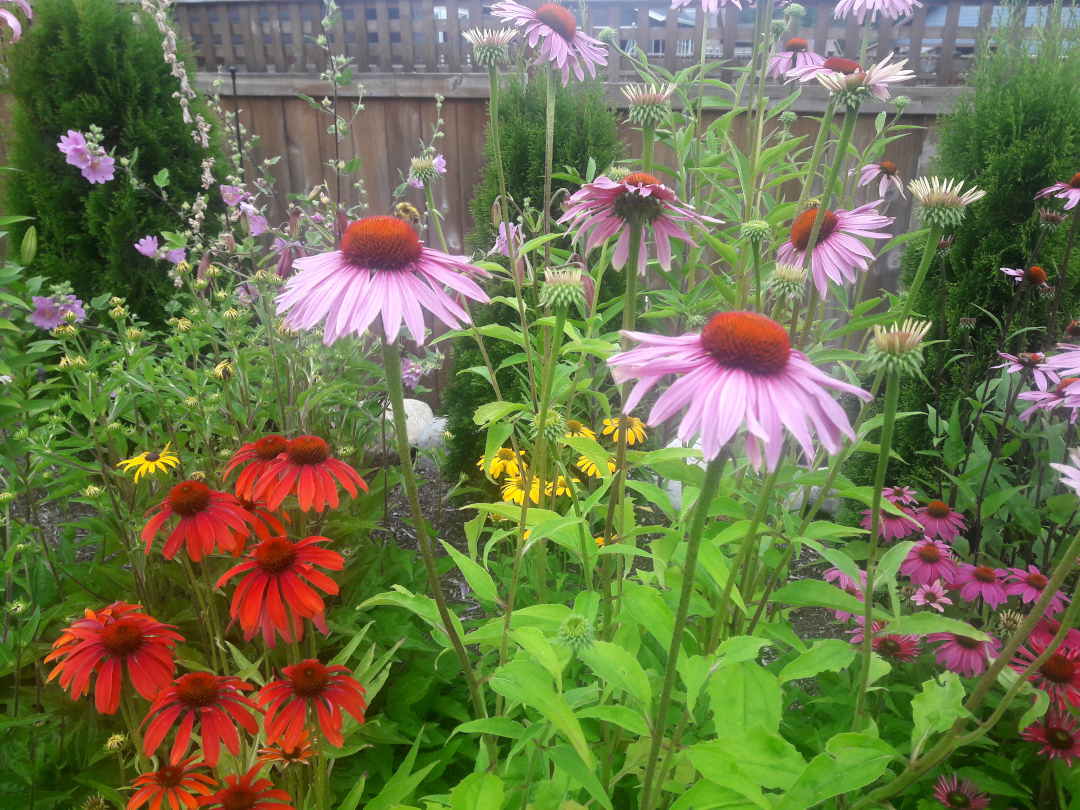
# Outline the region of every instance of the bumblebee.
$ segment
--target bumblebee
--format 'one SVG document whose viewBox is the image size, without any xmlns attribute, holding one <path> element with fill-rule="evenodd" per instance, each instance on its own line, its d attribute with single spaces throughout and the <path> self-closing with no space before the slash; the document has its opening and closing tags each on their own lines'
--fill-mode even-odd
<svg viewBox="0 0 1080 810">
<path fill-rule="evenodd" d="M 397 218 L 408 223 L 413 229 L 419 232 L 420 228 L 421 216 L 419 210 L 414 206 L 406 202 L 399 202 L 392 208 L 392 215 Z"/>
</svg>

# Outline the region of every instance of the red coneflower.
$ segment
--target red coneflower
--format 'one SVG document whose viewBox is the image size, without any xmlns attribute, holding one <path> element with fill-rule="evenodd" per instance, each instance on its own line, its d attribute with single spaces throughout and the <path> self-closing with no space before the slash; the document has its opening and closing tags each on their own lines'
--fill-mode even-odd
<svg viewBox="0 0 1080 810">
<path fill-rule="evenodd" d="M 255 518 L 252 522 L 252 528 L 256 536 L 261 540 L 266 540 L 272 537 L 286 535 L 287 531 L 285 524 L 292 523 L 288 513 L 270 510 L 264 500 L 257 501 L 247 500 L 242 497 L 238 499 L 241 507 Z M 234 545 L 232 551 L 233 557 L 239 557 L 244 553 L 247 538 L 234 531 L 233 535 Z"/>
<path fill-rule="evenodd" d="M 1080 650 L 1073 650 L 1063 645 L 1059 645 L 1043 664 L 1032 673 L 1030 680 L 1034 686 L 1047 692 L 1053 704 L 1065 710 L 1070 706 L 1080 706 Z M 1010 666 L 1018 672 L 1023 672 L 1047 648 L 1032 637 L 1030 641 L 1032 650 L 1023 645 L 1018 649 Z"/>
<path fill-rule="evenodd" d="M 275 645 L 275 629 L 287 643 L 299 638 L 302 633 L 302 618 L 310 618 L 324 633 L 328 633 L 323 617 L 325 606 L 322 598 L 311 586 L 316 587 L 329 594 L 338 594 L 338 586 L 331 578 L 313 566 L 318 566 L 337 571 L 343 570 L 344 560 L 340 554 L 313 545 L 320 542 L 330 542 L 327 537 L 313 536 L 295 543 L 285 537 L 271 537 L 253 547 L 246 561 L 226 572 L 217 583 L 217 589 L 237 574 L 247 573 L 234 591 L 230 613 L 234 620 L 238 618 L 248 640 L 260 629 L 269 648 Z"/>
<path fill-rule="evenodd" d="M 100 714 L 114 714 L 118 709 L 125 670 L 136 691 L 147 700 L 153 700 L 160 690 L 170 685 L 175 669 L 174 644 L 184 640 L 173 627 L 159 622 L 151 616 L 137 612 L 142 606 L 117 602 L 97 613 L 87 609 L 85 617 L 74 622 L 53 645 L 53 650 L 44 661 L 62 659 L 49 675 L 49 681 L 59 676 L 61 688 L 70 688 L 73 700 L 89 693 L 91 677 L 96 673 L 95 706 Z"/>
<path fill-rule="evenodd" d="M 939 777 L 934 790 L 934 797 L 948 810 L 984 810 L 989 804 L 989 797 L 984 793 L 980 792 L 976 783 L 970 779 L 959 780 L 956 774 L 948 776 L 943 775 Z"/>
<path fill-rule="evenodd" d="M 288 495 L 297 494 L 301 510 L 306 511 L 311 508 L 321 511 L 327 503 L 335 510 L 339 504 L 335 480 L 343 486 L 353 498 L 357 497 L 357 486 L 367 493 L 367 485 L 352 467 L 331 456 L 327 443 L 321 438 L 314 436 L 300 436 L 287 442 L 285 452 L 273 463 L 265 469 L 253 491 L 253 499 L 265 498 L 269 509 L 276 510 Z"/>
<path fill-rule="evenodd" d="M 212 795 L 199 801 L 201 810 L 212 810 L 217 807 L 223 810 L 294 810 L 291 804 L 292 798 L 283 790 L 275 788 L 271 780 L 264 778 L 257 778 L 262 766 L 258 764 L 245 774 L 224 777 L 226 786 Z"/>
<path fill-rule="evenodd" d="M 182 806 L 186 808 L 197 808 L 199 800 L 194 794 L 204 797 L 211 796 L 215 782 L 211 776 L 197 771 L 206 767 L 204 762 L 196 762 L 194 756 L 179 762 L 164 765 L 156 771 L 141 775 L 133 781 L 132 785 L 136 790 L 127 803 L 126 810 L 135 810 L 150 800 L 150 810 L 160 810 L 165 803 L 170 810 L 179 810 Z"/>
<path fill-rule="evenodd" d="M 260 691 L 257 701 L 260 706 L 266 706 L 265 728 L 269 744 L 282 739 L 285 749 L 295 749 L 302 739 L 307 711 L 311 707 L 318 721 L 320 730 L 330 744 L 340 748 L 343 744 L 341 709 L 345 709 L 360 723 L 364 723 L 364 711 L 367 707 L 364 688 L 349 673 L 346 666 L 326 666 L 313 658 L 283 669 L 284 679 L 271 682 Z"/>
<path fill-rule="evenodd" d="M 237 755 L 239 751 L 239 738 L 236 727 L 237 722 L 253 736 L 258 735 L 258 723 L 249 710 L 258 710 L 254 702 L 239 693 L 254 688 L 245 682 L 230 676 L 218 676 L 204 671 L 184 674 L 176 680 L 174 685 L 161 691 L 154 700 L 142 724 L 149 723 L 144 740 L 144 752 L 148 757 L 153 755 L 169 730 L 180 720 L 170 759 L 176 763 L 187 751 L 195 721 L 200 720 L 199 728 L 205 760 L 212 767 L 217 767 L 222 740 L 230 753 Z"/>
<path fill-rule="evenodd" d="M 265 469 L 285 451 L 287 440 L 283 436 L 271 434 L 252 442 L 245 443 L 233 456 L 224 470 L 223 479 L 227 479 L 230 474 L 237 466 L 247 463 L 238 477 L 234 489 L 236 495 L 242 498 L 250 499 L 252 490 Z"/>
<path fill-rule="evenodd" d="M 1052 710 L 1041 720 L 1024 729 L 1021 735 L 1025 740 L 1038 743 L 1043 746 L 1039 753 L 1050 759 L 1065 759 L 1067 767 L 1072 767 L 1073 758 L 1080 759 L 1080 729 L 1075 718 L 1066 713 Z"/>
<path fill-rule="evenodd" d="M 213 490 L 199 481 L 185 481 L 173 487 L 161 503 L 147 511 L 147 516 L 156 509 L 161 510 L 148 521 L 141 534 L 148 555 L 154 538 L 163 525 L 174 515 L 179 517 L 179 521 L 166 540 L 162 555 L 171 560 L 185 541 L 190 559 L 197 562 L 206 554 L 212 553 L 216 544 L 229 553 L 235 547 L 234 532 L 246 538 L 249 531 L 245 524 L 253 522 L 253 516 L 242 508 L 238 499 L 230 494 Z"/>
<path fill-rule="evenodd" d="M 283 771 L 291 764 L 300 764 L 307 765 L 312 754 L 312 747 L 310 743 L 310 732 L 305 729 L 302 734 L 299 742 L 296 746 L 289 748 L 280 743 L 259 749 L 258 764 L 279 764 Z"/>
</svg>

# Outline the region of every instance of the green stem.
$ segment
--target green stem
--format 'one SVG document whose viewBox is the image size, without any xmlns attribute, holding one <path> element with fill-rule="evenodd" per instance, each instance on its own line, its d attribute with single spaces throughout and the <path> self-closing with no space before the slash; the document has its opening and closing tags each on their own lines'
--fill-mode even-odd
<svg viewBox="0 0 1080 810">
<path fill-rule="evenodd" d="M 426 523 L 420 504 L 410 452 L 402 387 L 400 359 L 397 346 L 384 339 L 382 343 L 383 356 L 388 395 L 392 408 L 403 482 L 408 498 L 414 520 L 414 526 L 428 579 L 444 630 L 461 664 L 477 720 L 486 717 L 486 710 L 478 681 L 463 643 L 454 626 L 442 589 L 427 530 Z M 490 765 L 497 763 L 497 749 L 490 735 L 485 734 L 484 739 Z"/>
<path fill-rule="evenodd" d="M 879 453 L 871 509 L 871 525 L 866 570 L 867 582 L 863 590 L 864 608 L 864 637 L 862 647 L 862 665 L 859 688 L 857 693 L 854 731 L 858 729 L 864 713 L 866 692 L 869 684 L 872 650 L 872 622 L 874 583 L 876 572 L 876 557 L 879 538 L 882 492 L 890 458 L 893 430 L 899 397 L 900 375 L 896 370 L 887 374 L 885 401 Z"/>
<path fill-rule="evenodd" d="M 710 506 L 717 492 L 724 467 L 726 453 L 722 452 L 709 462 L 698 498 L 687 542 L 687 548 L 683 567 L 680 597 L 675 619 L 674 630 L 669 648 L 664 679 L 657 708 L 657 715 L 652 727 L 650 751 L 643 783 L 641 810 L 653 810 L 663 785 L 658 785 L 654 796 L 653 783 L 667 724 L 666 719 L 677 675 L 678 660 L 688 616 L 689 606 L 693 592 L 698 554 Z"/>
<path fill-rule="evenodd" d="M 753 269 L 755 284 L 755 312 L 762 313 L 762 303 L 761 296 L 762 292 L 761 269 L 760 242 L 755 239 L 751 241 Z"/>
<path fill-rule="evenodd" d="M 1057 282 L 1054 301 L 1048 321 L 1046 344 L 1049 348 L 1055 341 L 1055 326 L 1057 315 L 1059 311 L 1067 281 L 1067 273 L 1070 259 L 1080 221 L 1080 212 L 1074 212 L 1066 244 L 1060 276 Z"/>
<path fill-rule="evenodd" d="M 803 186 L 796 209 L 796 214 L 801 213 L 809 197 L 823 152 L 828 139 L 837 104 L 835 96 L 830 96 L 826 109 L 821 120 L 821 125 L 804 176 Z"/>
<path fill-rule="evenodd" d="M 442 227 L 440 217 L 436 208 L 430 183 L 426 180 L 423 182 L 428 209 L 428 212 L 434 224 L 439 240 L 443 252 L 448 253 L 448 248 Z"/>
<path fill-rule="evenodd" d="M 651 172 L 652 168 L 654 153 L 655 130 L 656 128 L 654 123 L 647 123 L 642 126 L 643 140 L 643 151 L 642 166 L 643 172 L 647 173 Z"/>
<path fill-rule="evenodd" d="M 909 317 L 913 307 L 914 301 L 924 281 L 929 267 L 936 252 L 938 243 L 941 239 L 942 231 L 941 227 L 935 224 L 929 225 L 927 241 L 919 267 L 907 293 L 905 302 L 897 322 L 901 324 Z"/>
<path fill-rule="evenodd" d="M 545 237 L 551 233 L 551 196 L 555 110 L 556 76 L 554 69 L 549 66 L 546 70 L 546 103 L 545 148 L 544 199 L 544 210 L 543 219 Z M 551 244 L 550 240 L 544 243 L 544 263 L 546 268 L 551 268 Z"/>
</svg>

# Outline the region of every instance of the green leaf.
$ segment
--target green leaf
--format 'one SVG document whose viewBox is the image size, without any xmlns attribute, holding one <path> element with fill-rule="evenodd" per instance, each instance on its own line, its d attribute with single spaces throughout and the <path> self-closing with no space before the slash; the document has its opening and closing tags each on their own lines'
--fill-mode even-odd
<svg viewBox="0 0 1080 810">
<path fill-rule="evenodd" d="M 742 662 L 715 673 L 709 683 L 708 690 L 717 735 L 739 735 L 760 724 L 768 731 L 777 731 L 780 723 L 782 704 L 781 690 L 776 677 L 754 662 Z"/>
<path fill-rule="evenodd" d="M 647 713 L 651 713 L 652 701 L 652 694 L 648 678 L 637 659 L 619 645 L 609 642 L 597 641 L 590 647 L 579 652 L 581 660 L 599 677 L 608 683 L 622 690 L 632 697 L 644 708 Z"/>
<path fill-rule="evenodd" d="M 483 718 L 458 725 L 451 734 L 451 737 L 458 733 L 481 734 L 488 734 L 515 739 L 519 739 L 525 734 L 526 730 L 520 723 L 506 718 Z"/>
<path fill-rule="evenodd" d="M 169 172 L 168 168 L 162 168 L 153 178 L 154 183 L 160 188 L 165 188 L 169 183 Z"/>
<path fill-rule="evenodd" d="M 771 601 L 797 606 L 817 606 L 859 615 L 864 613 L 865 607 L 862 601 L 831 584 L 820 580 L 800 580 L 789 583 L 776 591 Z M 887 619 L 888 615 L 879 610 L 875 609 L 876 618 Z"/>
<path fill-rule="evenodd" d="M 691 759 L 698 770 L 712 779 L 715 767 L 720 765 L 720 760 L 726 757 L 737 764 L 738 770 L 757 785 L 769 789 L 786 789 L 790 787 L 806 767 L 806 762 L 794 746 L 776 733 L 768 732 L 759 725 L 747 730 L 743 735 L 730 736 L 723 735 L 719 740 L 698 744 L 691 748 Z"/>
<path fill-rule="evenodd" d="M 519 411 L 523 410 L 527 407 L 524 404 L 501 401 L 487 403 L 479 407 L 474 414 L 474 423 L 482 427 L 489 425 L 490 423 L 500 421 L 510 414 Z"/>
<path fill-rule="evenodd" d="M 356 810 L 366 785 L 366 772 L 360 778 L 340 804 L 338 810 Z"/>
<path fill-rule="evenodd" d="M 971 715 L 963 707 L 965 696 L 965 690 L 957 673 L 945 671 L 938 676 L 944 683 L 935 678 L 924 682 L 920 693 L 914 696 L 911 701 L 914 726 L 911 737 L 913 747 L 919 745 L 926 735 L 944 731 L 950 727 L 956 719 Z"/>
<path fill-rule="evenodd" d="M 642 737 L 647 737 L 650 733 L 646 720 L 637 712 L 625 706 L 609 705 L 599 705 L 576 710 L 576 714 L 579 719 L 596 719 L 614 724 Z"/>
<path fill-rule="evenodd" d="M 452 557 L 464 576 L 470 588 L 481 600 L 498 604 L 499 600 L 497 589 L 492 577 L 483 567 L 445 541 L 440 541 L 448 553 Z"/>
<path fill-rule="evenodd" d="M 591 761 L 579 756 L 568 746 L 563 745 L 549 748 L 547 753 L 556 765 L 570 775 L 571 779 L 582 785 L 594 800 L 608 810 L 613 810 L 613 806 L 607 793 L 593 771 L 593 765 Z"/>
<path fill-rule="evenodd" d="M 543 631 L 533 627 L 520 627 L 512 630 L 510 635 L 516 643 L 534 657 L 551 675 L 557 686 L 558 691 L 562 692 L 562 664 Z"/>
<path fill-rule="evenodd" d="M 623 609 L 641 626 L 650 632 L 665 649 L 669 650 L 674 630 L 674 615 L 655 588 L 628 582 L 624 587 Z"/>
<path fill-rule="evenodd" d="M 990 636 L 984 632 L 956 619 L 946 617 L 931 611 L 924 611 L 892 620 L 882 632 L 888 634 L 908 634 L 923 635 L 931 633 L 946 632 L 964 636 L 984 642 L 989 640 Z"/>
<path fill-rule="evenodd" d="M 351 174 L 360 170 L 363 162 L 361 158 L 357 157 L 346 161 L 342 171 L 346 175 Z"/>
<path fill-rule="evenodd" d="M 815 642 L 812 647 L 784 667 L 778 678 L 780 684 L 797 679 L 812 677 L 823 671 L 838 671 L 850 665 L 857 653 L 857 648 L 849 642 L 836 639 L 829 639 Z"/>
<path fill-rule="evenodd" d="M 502 804 L 504 792 L 503 781 L 493 774 L 486 772 L 480 772 L 469 775 L 450 792 L 450 804 L 451 810 L 499 810 Z"/>
<path fill-rule="evenodd" d="M 828 798 L 861 788 L 879 779 L 885 772 L 890 762 L 897 756 L 897 752 L 886 743 L 867 734 L 844 733 L 832 737 L 826 745 L 826 753 L 820 754 L 811 761 L 776 805 L 774 810 L 804 810 L 818 804 Z"/>
</svg>

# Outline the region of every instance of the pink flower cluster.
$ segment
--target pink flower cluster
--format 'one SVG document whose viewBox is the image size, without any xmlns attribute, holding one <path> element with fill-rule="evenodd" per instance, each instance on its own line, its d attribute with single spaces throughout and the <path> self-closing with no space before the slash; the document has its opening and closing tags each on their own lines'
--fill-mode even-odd
<svg viewBox="0 0 1080 810">
<path fill-rule="evenodd" d="M 115 162 L 114 158 L 106 154 L 101 146 L 88 143 L 84 135 L 76 130 L 69 130 L 61 139 L 57 146 L 61 152 L 65 155 L 67 163 L 80 169 L 83 176 L 92 184 L 99 183 L 103 184 L 114 179 L 114 172 Z"/>
</svg>

